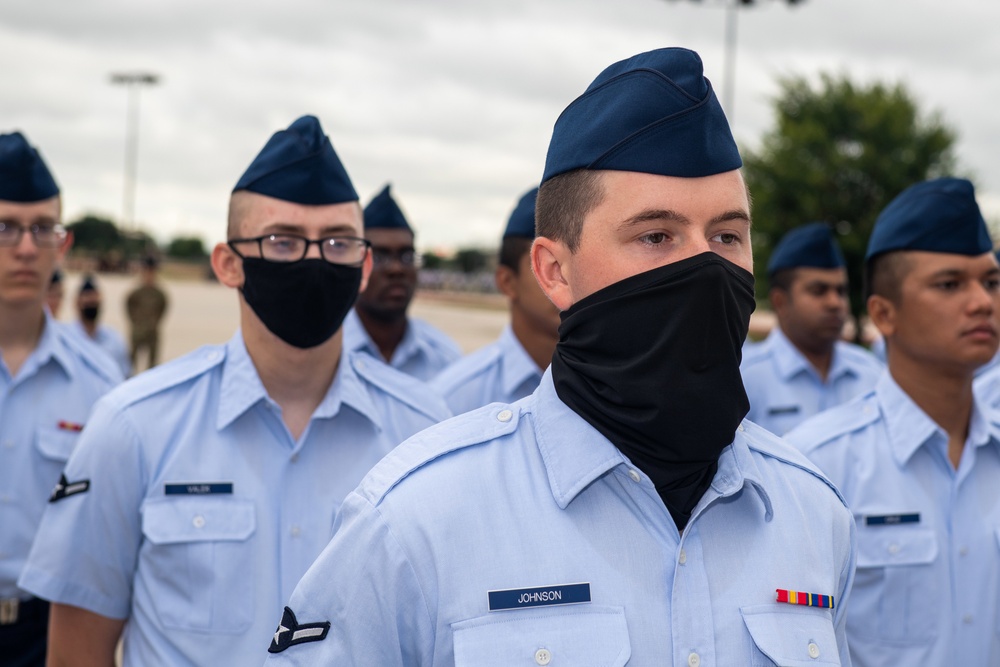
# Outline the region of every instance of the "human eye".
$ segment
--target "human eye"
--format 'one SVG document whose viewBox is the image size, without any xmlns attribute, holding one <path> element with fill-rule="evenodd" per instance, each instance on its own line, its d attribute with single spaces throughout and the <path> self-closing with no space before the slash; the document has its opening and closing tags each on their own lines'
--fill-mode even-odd
<svg viewBox="0 0 1000 667">
<path fill-rule="evenodd" d="M 726 245 L 736 245 L 742 240 L 739 234 L 732 232 L 722 232 L 717 234 L 711 238 L 712 241 Z"/>
<path fill-rule="evenodd" d="M 983 285 L 987 290 L 992 292 L 1000 290 L 1000 277 L 995 276 L 991 276 L 983 281 Z"/>
<path fill-rule="evenodd" d="M 277 258 L 285 258 L 294 257 L 301 253 L 302 247 L 303 239 L 294 236 L 284 235 L 271 235 L 263 238 L 263 243 L 265 250 L 265 256 Z"/>
<path fill-rule="evenodd" d="M 959 285 L 959 281 L 952 279 L 947 279 L 945 280 L 941 280 L 934 283 L 934 287 L 940 290 L 945 291 L 954 291 L 958 289 Z"/>
<path fill-rule="evenodd" d="M 654 232 L 648 232 L 640 236 L 638 240 L 645 245 L 652 246 L 656 246 L 661 245 L 669 239 L 668 233 L 656 231 Z"/>
</svg>

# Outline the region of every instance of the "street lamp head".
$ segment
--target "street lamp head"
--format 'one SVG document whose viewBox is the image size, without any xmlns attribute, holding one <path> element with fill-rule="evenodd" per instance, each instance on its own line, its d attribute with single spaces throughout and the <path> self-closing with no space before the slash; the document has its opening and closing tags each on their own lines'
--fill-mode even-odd
<svg viewBox="0 0 1000 667">
<path fill-rule="evenodd" d="M 144 85 L 155 85 L 159 83 L 160 75 L 147 72 L 132 72 L 130 73 L 120 72 L 110 74 L 110 80 L 112 84 L 121 85 L 131 85 L 135 84 Z"/>
</svg>

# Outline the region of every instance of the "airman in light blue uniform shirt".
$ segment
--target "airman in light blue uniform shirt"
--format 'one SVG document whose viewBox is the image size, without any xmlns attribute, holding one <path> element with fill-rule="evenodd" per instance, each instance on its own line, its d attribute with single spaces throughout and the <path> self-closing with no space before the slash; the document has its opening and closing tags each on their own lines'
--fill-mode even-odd
<svg viewBox="0 0 1000 667">
<path fill-rule="evenodd" d="M 340 508 L 333 540 L 297 587 L 272 638 L 267 665 L 493 666 L 526 665 L 850 665 L 844 634 L 846 599 L 854 569 L 853 522 L 839 494 L 805 458 L 771 434 L 746 420 L 737 360 L 753 306 L 747 193 L 738 172 L 740 157 L 696 53 L 664 48 L 610 66 L 556 123 L 537 210 L 557 210 L 543 206 L 549 179 L 568 178 L 581 186 L 605 183 L 604 200 L 584 217 L 575 255 L 550 237 L 542 216 L 531 257 L 542 290 L 562 312 L 559 347 L 533 395 L 511 404 L 495 403 L 446 421 L 408 440 L 377 465 Z M 707 381 L 690 383 L 687 351 L 708 348 L 713 363 L 694 362 Z M 594 290 L 585 257 L 621 279 Z M 621 238 L 598 245 L 594 237 L 618 229 L 619 219 L 633 222 Z M 702 317 L 704 326 L 671 328 L 662 347 L 656 330 Z M 569 274 L 584 294 L 574 303 L 560 279 Z M 678 444 L 676 464 L 663 465 L 666 438 Z M 687 225 L 648 214 L 665 209 L 687 220 Z M 604 390 L 628 397 L 624 405 L 594 396 Z M 623 422 L 640 435 L 638 441 L 616 427 Z M 682 413 L 694 429 L 677 428 Z M 737 217 L 720 226 L 722 211 Z M 649 356 L 639 337 L 655 348 Z M 664 360 L 683 377 L 665 371 Z"/>
<path fill-rule="evenodd" d="M 531 271 L 530 248 L 535 235 L 534 210 L 538 189 L 534 188 L 522 196 L 508 220 L 501 243 L 496 278 L 498 288 L 508 299 L 511 321 L 503 330 L 497 341 L 459 360 L 440 373 L 431 384 L 445 399 L 454 413 L 459 414 L 495 402 L 511 403 L 528 395 L 537 387 L 543 372 L 548 366 L 558 340 L 559 312 L 541 290 Z"/>
<path fill-rule="evenodd" d="M 120 373 L 97 345 L 78 339 L 48 312 L 46 298 L 54 272 L 72 244 L 72 238 L 61 225 L 61 193 L 41 155 L 20 132 L 0 133 L 0 665 L 26 666 L 45 665 L 48 605 L 17 584 L 44 510 L 97 399 L 122 380 Z"/>
<path fill-rule="evenodd" d="M 745 347 L 741 370 L 750 406 L 747 418 L 778 435 L 783 435 L 810 416 L 839 405 L 872 389 L 884 366 L 864 348 L 840 340 L 848 312 L 846 271 L 843 256 L 830 228 L 822 223 L 811 223 L 796 228 L 786 234 L 774 249 L 768 265 L 769 293 L 778 323 L 763 342 Z"/>
<path fill-rule="evenodd" d="M 419 382 L 361 354 L 342 350 L 338 331 L 371 264 L 354 189 L 316 118 L 307 115 L 273 136 L 234 188 L 228 242 L 213 251 L 213 265 L 223 285 L 241 287 L 241 330 L 225 345 L 208 346 L 137 376 L 103 399 L 66 469 L 67 491 L 49 507 L 20 585 L 53 603 L 53 615 L 77 607 L 58 626 L 74 632 L 54 633 L 50 644 L 68 664 L 89 652 L 110 665 L 118 632 L 123 632 L 125 665 L 251 665 L 272 636 L 282 602 L 331 537 L 335 513 L 346 495 L 378 460 L 404 439 L 450 415 L 446 406 Z M 296 398 L 313 393 L 316 405 L 305 410 L 284 391 L 290 385 Z M 330 372 L 329 385 L 316 382 Z"/>
<path fill-rule="evenodd" d="M 807 421 L 786 436 L 830 477 L 846 498 L 858 525 L 858 557 L 846 631 L 854 664 L 864 667 L 895 667 L 901 665 L 1000 665 L 1000 423 L 996 414 L 971 389 L 975 368 L 992 357 L 997 347 L 997 315 L 1000 310 L 1000 270 L 990 251 L 991 243 L 968 181 L 942 178 L 910 187 L 885 209 L 876 222 L 869 245 L 867 263 L 873 294 L 868 301 L 873 320 L 886 335 L 889 365 L 872 392 Z"/>
<path fill-rule="evenodd" d="M 365 236 L 372 245 L 373 268 L 366 288 L 344 323 L 344 349 L 362 351 L 409 375 L 428 382 L 447 366 L 462 357 L 460 347 L 446 334 L 427 322 L 407 315 L 418 283 L 414 242 L 415 235 L 404 214 L 392 195 L 390 185 L 386 185 L 364 208 Z"/>
</svg>

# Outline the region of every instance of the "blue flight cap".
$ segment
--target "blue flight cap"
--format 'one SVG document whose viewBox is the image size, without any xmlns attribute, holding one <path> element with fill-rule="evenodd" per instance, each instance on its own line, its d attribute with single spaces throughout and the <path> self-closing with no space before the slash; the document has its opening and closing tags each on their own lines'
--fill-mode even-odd
<svg viewBox="0 0 1000 667">
<path fill-rule="evenodd" d="M 60 192 L 57 184 L 38 151 L 28 143 L 25 137 L 18 131 L 7 134 L 0 134 L 0 200 L 23 203 L 29 203 L 41 201 L 57 196 Z"/>
<path fill-rule="evenodd" d="M 503 238 L 516 237 L 531 239 L 535 239 L 535 205 L 539 188 L 535 187 L 520 198 L 508 221 Z"/>
<path fill-rule="evenodd" d="M 773 250 L 767 266 L 767 273 L 770 277 L 782 270 L 803 267 L 829 269 L 844 267 L 845 261 L 831 229 L 827 224 L 820 222 L 813 222 L 793 229 L 785 234 Z"/>
<path fill-rule="evenodd" d="M 308 115 L 295 120 L 287 129 L 275 133 L 246 170 L 232 191 L 244 190 L 303 205 L 325 205 L 355 201 L 359 199 L 348 175 L 316 117 Z"/>
<path fill-rule="evenodd" d="M 50 279 L 49 285 L 51 286 L 61 284 L 62 280 L 62 273 L 60 269 L 56 268 L 53 273 Z"/>
<path fill-rule="evenodd" d="M 986 225 L 975 198 L 974 187 L 969 180 L 957 178 L 940 178 L 911 185 L 890 202 L 877 218 L 868 245 L 865 261 L 887 252 L 901 250 L 926 251 L 974 256 L 993 251 L 993 247 Z"/>
<path fill-rule="evenodd" d="M 87 275 L 84 279 L 79 289 L 79 294 L 83 294 L 89 292 L 96 292 L 97 288 L 93 276 Z"/>
<path fill-rule="evenodd" d="M 371 200 L 364 210 L 364 229 L 406 229 L 412 233 L 412 229 L 408 223 L 401 209 L 391 195 L 390 191 L 391 185 L 387 183 L 382 190 Z"/>
<path fill-rule="evenodd" d="M 735 170 L 743 164 L 724 113 L 708 80 L 704 77 L 702 61 L 695 52 L 681 48 L 664 48 L 640 54 L 610 66 L 599 75 L 583 94 L 568 106 L 556 121 L 548 151 L 542 182 L 560 174 L 577 169 L 628 171 L 679 177 L 702 177 Z"/>
</svg>

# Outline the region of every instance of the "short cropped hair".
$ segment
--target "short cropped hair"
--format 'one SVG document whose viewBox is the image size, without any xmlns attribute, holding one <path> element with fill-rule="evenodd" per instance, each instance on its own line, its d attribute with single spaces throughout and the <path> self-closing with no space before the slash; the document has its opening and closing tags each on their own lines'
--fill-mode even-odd
<svg viewBox="0 0 1000 667">
<path fill-rule="evenodd" d="M 564 243 L 572 253 L 578 249 L 582 232 L 584 218 L 603 201 L 604 195 L 601 172 L 584 169 L 579 169 L 553 177 L 540 186 L 536 204 L 536 235 Z"/>
<path fill-rule="evenodd" d="M 875 256 L 865 263 L 864 272 L 864 294 L 866 302 L 871 295 L 879 295 L 898 305 L 901 297 L 901 285 L 910 268 L 911 259 L 906 256 L 905 251 L 894 251 Z"/>
<path fill-rule="evenodd" d="M 516 275 L 519 271 L 520 264 L 522 257 L 529 253 L 532 244 L 532 240 L 527 238 L 511 236 L 503 238 L 500 247 L 498 261 L 501 266 L 509 267 Z"/>
<path fill-rule="evenodd" d="M 241 238 L 241 224 L 248 211 L 250 204 L 250 198 L 245 195 L 243 191 L 233 192 L 230 198 L 228 212 L 227 239 Z"/>
<path fill-rule="evenodd" d="M 798 272 L 796 267 L 777 270 L 769 279 L 769 285 L 770 289 L 779 289 L 789 293 L 796 278 Z"/>
</svg>

